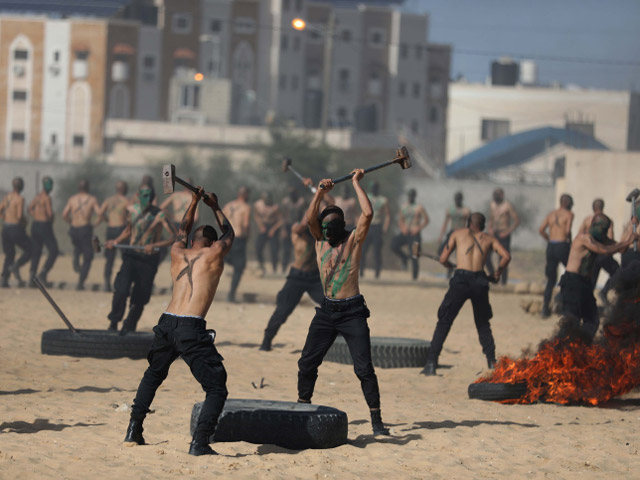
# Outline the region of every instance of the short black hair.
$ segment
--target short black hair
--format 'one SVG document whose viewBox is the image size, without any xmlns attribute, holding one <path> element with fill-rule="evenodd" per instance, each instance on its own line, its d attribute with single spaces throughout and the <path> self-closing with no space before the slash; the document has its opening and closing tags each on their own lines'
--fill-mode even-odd
<svg viewBox="0 0 640 480">
<path fill-rule="evenodd" d="M 598 198 L 594 200 L 592 204 L 592 208 L 594 211 L 597 210 L 603 210 L 605 204 L 603 199 L 599 198 Z"/>
<path fill-rule="evenodd" d="M 203 238 L 208 240 L 214 242 L 218 240 L 218 235 L 215 229 L 210 225 L 205 225 L 199 227 L 195 230 L 193 240 L 199 240 Z"/>
<path fill-rule="evenodd" d="M 486 219 L 485 215 L 479 212 L 473 212 L 469 218 L 469 226 L 473 226 L 482 231 L 485 229 Z"/>
<path fill-rule="evenodd" d="M 321 223 L 326 216 L 333 214 L 338 215 L 344 222 L 344 214 L 343 210 L 339 207 L 334 205 L 332 205 L 327 207 L 318 215 L 318 219 Z"/>
</svg>

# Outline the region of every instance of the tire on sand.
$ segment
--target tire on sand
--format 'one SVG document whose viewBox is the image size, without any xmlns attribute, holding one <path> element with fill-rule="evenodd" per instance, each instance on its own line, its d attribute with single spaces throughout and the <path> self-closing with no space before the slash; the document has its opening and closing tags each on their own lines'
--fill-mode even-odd
<svg viewBox="0 0 640 480">
<path fill-rule="evenodd" d="M 470 384 L 468 388 L 468 394 L 469 398 L 474 399 L 497 401 L 518 399 L 527 393 L 527 383 L 488 383 L 484 382 Z"/>
<path fill-rule="evenodd" d="M 429 341 L 416 339 L 387 337 L 371 337 L 371 353 L 374 366 L 380 368 L 400 368 L 423 367 L 426 362 L 430 345 Z M 354 364 L 347 345 L 343 337 L 339 335 L 325 356 L 323 360 L 345 364 Z"/>
<path fill-rule="evenodd" d="M 347 442 L 348 420 L 346 413 L 335 408 L 312 404 L 278 401 L 243 399 L 227 399 L 215 433 L 211 440 L 213 442 L 230 442 L 243 441 L 256 444 L 273 444 L 293 450 L 334 448 Z M 190 431 L 192 435 L 197 424 L 203 403 L 196 403 L 192 410 Z"/>
<path fill-rule="evenodd" d="M 54 329 L 42 332 L 41 345 L 41 353 L 51 355 L 64 355 L 80 357 L 88 357 L 109 359 L 126 357 L 134 359 L 146 358 L 154 337 L 152 332 L 135 332 L 122 336 L 116 332 L 101 330 L 78 330 L 78 333 L 74 333 L 67 329 Z"/>
</svg>

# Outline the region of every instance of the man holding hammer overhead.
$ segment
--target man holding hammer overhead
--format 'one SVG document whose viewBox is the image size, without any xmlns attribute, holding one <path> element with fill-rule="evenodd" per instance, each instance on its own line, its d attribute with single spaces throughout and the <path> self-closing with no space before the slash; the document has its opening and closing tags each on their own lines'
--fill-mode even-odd
<svg viewBox="0 0 640 480">
<path fill-rule="evenodd" d="M 105 245 L 106 249 L 111 249 L 129 237 L 129 245 L 144 247 L 143 251 L 128 250 L 123 252 L 122 264 L 114 283 L 114 292 L 111 311 L 108 316 L 110 323 L 109 330 L 117 330 L 118 324 L 124 315 L 127 298 L 131 295 L 128 315 L 122 326 L 121 335 L 135 331 L 145 305 L 149 302 L 160 256 L 158 252 L 159 248 L 170 245 L 175 237 L 175 230 L 161 210 L 153 204 L 155 192 L 151 185 L 141 184 L 137 194 L 137 202 L 132 205 L 130 219 L 124 231 L 114 239 L 107 241 Z M 163 228 L 170 234 L 169 238 L 162 240 L 162 234 Z"/>
<path fill-rule="evenodd" d="M 329 206 L 319 213 L 320 205 L 326 193 L 334 187 L 334 181 L 327 179 L 322 180 L 306 214 L 309 228 L 315 240 L 316 260 L 318 264 L 324 297 L 310 325 L 306 341 L 298 365 L 298 402 L 310 404 L 318 374 L 318 368 L 337 335 L 341 334 L 346 340 L 354 362 L 354 370 L 360 380 L 364 395 L 371 412 L 372 425 L 374 434 L 390 434 L 381 419 L 379 386 L 371 358 L 370 334 L 367 319 L 370 313 L 359 290 L 358 280 L 363 243 L 369 230 L 373 216 L 373 210 L 366 193 L 359 183 L 364 174 L 363 169 L 355 169 L 352 173 L 352 182 L 361 210 L 355 229 L 351 231 L 345 229 L 344 213 L 339 207 Z"/>
<path fill-rule="evenodd" d="M 148 357 L 149 365 L 140 383 L 133 404 L 125 441 L 145 445 L 142 424 L 147 414 L 156 392 L 167 376 L 171 364 L 181 355 L 196 379 L 207 394 L 194 433 L 188 454 L 197 456 L 217 454 L 209 445 L 228 394 L 226 387 L 227 374 L 220 355 L 214 345 L 215 331 L 206 329 L 205 318 L 213 300 L 224 268 L 223 258 L 229 251 L 234 240 L 234 230 L 220 208 L 215 194 L 209 193 L 198 187 L 184 216 L 176 239 L 171 248 L 171 275 L 173 283 L 172 299 L 154 329 L 155 336 Z M 210 224 L 196 229 L 193 235 L 192 246 L 188 248 L 187 242 L 193 226 L 196 208 L 201 198 L 212 210 L 222 234 L 219 239 L 216 231 Z"/>
</svg>

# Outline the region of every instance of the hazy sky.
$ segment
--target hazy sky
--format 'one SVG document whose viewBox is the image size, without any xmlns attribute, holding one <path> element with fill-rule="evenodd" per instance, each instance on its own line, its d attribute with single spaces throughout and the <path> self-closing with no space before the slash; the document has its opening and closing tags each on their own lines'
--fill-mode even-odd
<svg viewBox="0 0 640 480">
<path fill-rule="evenodd" d="M 513 58 L 533 58 L 537 61 L 539 80 L 544 83 L 558 81 L 564 84 L 571 83 L 589 87 L 640 91 L 640 0 L 406 0 L 405 9 L 430 14 L 430 42 L 450 43 L 453 47 L 452 77 L 462 73 L 469 81 L 482 82 L 489 76 L 491 60 L 511 53 Z M 544 57 L 568 57 L 576 60 L 551 61 Z"/>
</svg>

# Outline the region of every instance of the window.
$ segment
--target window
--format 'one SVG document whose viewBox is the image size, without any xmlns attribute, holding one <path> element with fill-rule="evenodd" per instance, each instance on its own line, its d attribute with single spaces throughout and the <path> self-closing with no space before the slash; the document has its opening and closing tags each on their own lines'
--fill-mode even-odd
<svg viewBox="0 0 640 480">
<path fill-rule="evenodd" d="M 439 112 L 438 107 L 434 106 L 432 106 L 429 111 L 429 119 L 430 123 L 438 123 L 439 121 Z"/>
<path fill-rule="evenodd" d="M 415 48 L 415 57 L 417 60 L 421 60 L 422 59 L 423 47 L 420 45 L 416 45 Z"/>
<path fill-rule="evenodd" d="M 510 127 L 510 121 L 502 119 L 482 119 L 481 130 L 481 139 L 485 141 L 490 141 L 509 135 Z"/>
<path fill-rule="evenodd" d="M 407 44 L 403 43 L 401 43 L 400 46 L 400 56 L 402 59 L 406 59 L 408 55 L 408 48 Z"/>
<path fill-rule="evenodd" d="M 219 19 L 211 19 L 210 22 L 210 31 L 213 33 L 220 33 L 222 30 L 222 21 Z"/>
<path fill-rule="evenodd" d="M 345 43 L 350 43 L 352 39 L 352 33 L 351 31 L 347 29 L 343 29 L 341 32 L 340 37 L 342 42 Z"/>
<path fill-rule="evenodd" d="M 151 55 L 145 55 L 143 58 L 143 68 L 146 70 L 151 70 L 155 69 L 156 60 L 155 56 Z"/>
<path fill-rule="evenodd" d="M 291 80 L 291 88 L 293 91 L 297 91 L 299 87 L 299 77 L 296 75 L 292 75 Z"/>
<path fill-rule="evenodd" d="M 17 60 L 28 60 L 28 58 L 29 54 L 27 50 L 17 49 L 15 50 L 14 51 L 14 59 Z"/>
<path fill-rule="evenodd" d="M 192 27 L 192 18 L 191 14 L 187 13 L 179 13 L 173 15 L 172 20 L 172 29 L 174 33 L 182 34 L 186 34 L 191 33 Z"/>
<path fill-rule="evenodd" d="M 27 99 L 27 92 L 22 90 L 14 90 L 13 93 L 13 100 L 16 101 L 26 101 Z"/>
<path fill-rule="evenodd" d="M 77 60 L 87 60 L 89 55 L 89 51 L 85 50 L 77 50 L 79 51 L 75 51 L 75 56 Z"/>
<path fill-rule="evenodd" d="M 348 111 L 346 107 L 339 107 L 337 111 L 337 115 L 338 125 L 341 127 L 348 126 L 349 122 L 348 121 Z"/>
<path fill-rule="evenodd" d="M 253 18 L 247 17 L 236 17 L 234 24 L 234 31 L 239 34 L 249 35 L 255 33 L 256 29 L 256 22 Z"/>
<path fill-rule="evenodd" d="M 281 49 L 282 51 L 286 51 L 288 48 L 289 43 L 289 39 L 287 35 L 286 34 L 282 34 L 281 37 Z"/>
<path fill-rule="evenodd" d="M 286 75 L 282 74 L 279 77 L 279 86 L 280 90 L 285 90 L 287 81 Z"/>
<path fill-rule="evenodd" d="M 380 28 L 370 28 L 369 31 L 368 38 L 370 46 L 380 48 L 378 47 L 383 47 L 386 40 L 385 37 L 385 30 Z"/>
<path fill-rule="evenodd" d="M 412 92 L 414 98 L 418 98 L 420 97 L 421 87 L 420 83 L 417 83 L 417 82 L 413 84 Z"/>
<path fill-rule="evenodd" d="M 340 68 L 338 72 L 338 87 L 340 91 L 345 92 L 349 91 L 350 85 L 350 73 L 349 69 L 345 68 Z"/>
<path fill-rule="evenodd" d="M 199 105 L 200 87 L 199 85 L 183 85 L 181 89 L 181 107 L 186 108 L 198 109 Z"/>
<path fill-rule="evenodd" d="M 73 135 L 73 139 L 72 142 L 74 147 L 83 147 L 84 145 L 84 135 Z"/>
<path fill-rule="evenodd" d="M 299 34 L 294 34 L 293 39 L 293 50 L 295 51 L 299 51 L 300 49 L 301 43 L 301 39 Z"/>
<path fill-rule="evenodd" d="M 312 27 L 307 29 L 308 31 L 308 38 L 310 42 L 318 44 L 323 42 L 324 38 L 320 31 L 322 31 L 322 26 L 317 25 L 313 25 Z"/>
<path fill-rule="evenodd" d="M 441 98 L 443 95 L 444 91 L 442 81 L 441 83 L 440 78 L 435 77 L 431 79 L 429 88 L 430 92 L 429 92 L 431 97 L 434 98 Z"/>
<path fill-rule="evenodd" d="M 25 133 L 22 131 L 13 131 L 11 135 L 11 140 L 17 142 L 24 142 L 25 140 Z"/>
<path fill-rule="evenodd" d="M 85 50 L 76 50 L 75 53 L 75 59 L 73 63 L 73 79 L 82 79 L 87 78 L 88 74 L 88 61 L 89 51 Z"/>
<path fill-rule="evenodd" d="M 60 59 L 60 51 L 58 51 L 56 50 L 53 55 L 53 61 L 57 63 Z"/>
<path fill-rule="evenodd" d="M 57 143 L 57 134 L 53 133 L 52 133 L 50 137 L 50 144 L 52 145 L 56 145 Z"/>
<path fill-rule="evenodd" d="M 377 71 L 372 71 L 370 75 L 368 82 L 368 94 L 378 96 L 382 94 L 382 80 Z"/>
<path fill-rule="evenodd" d="M 404 97 L 406 94 L 406 84 L 404 81 L 400 81 L 398 85 L 398 94 L 400 97 Z"/>
</svg>

